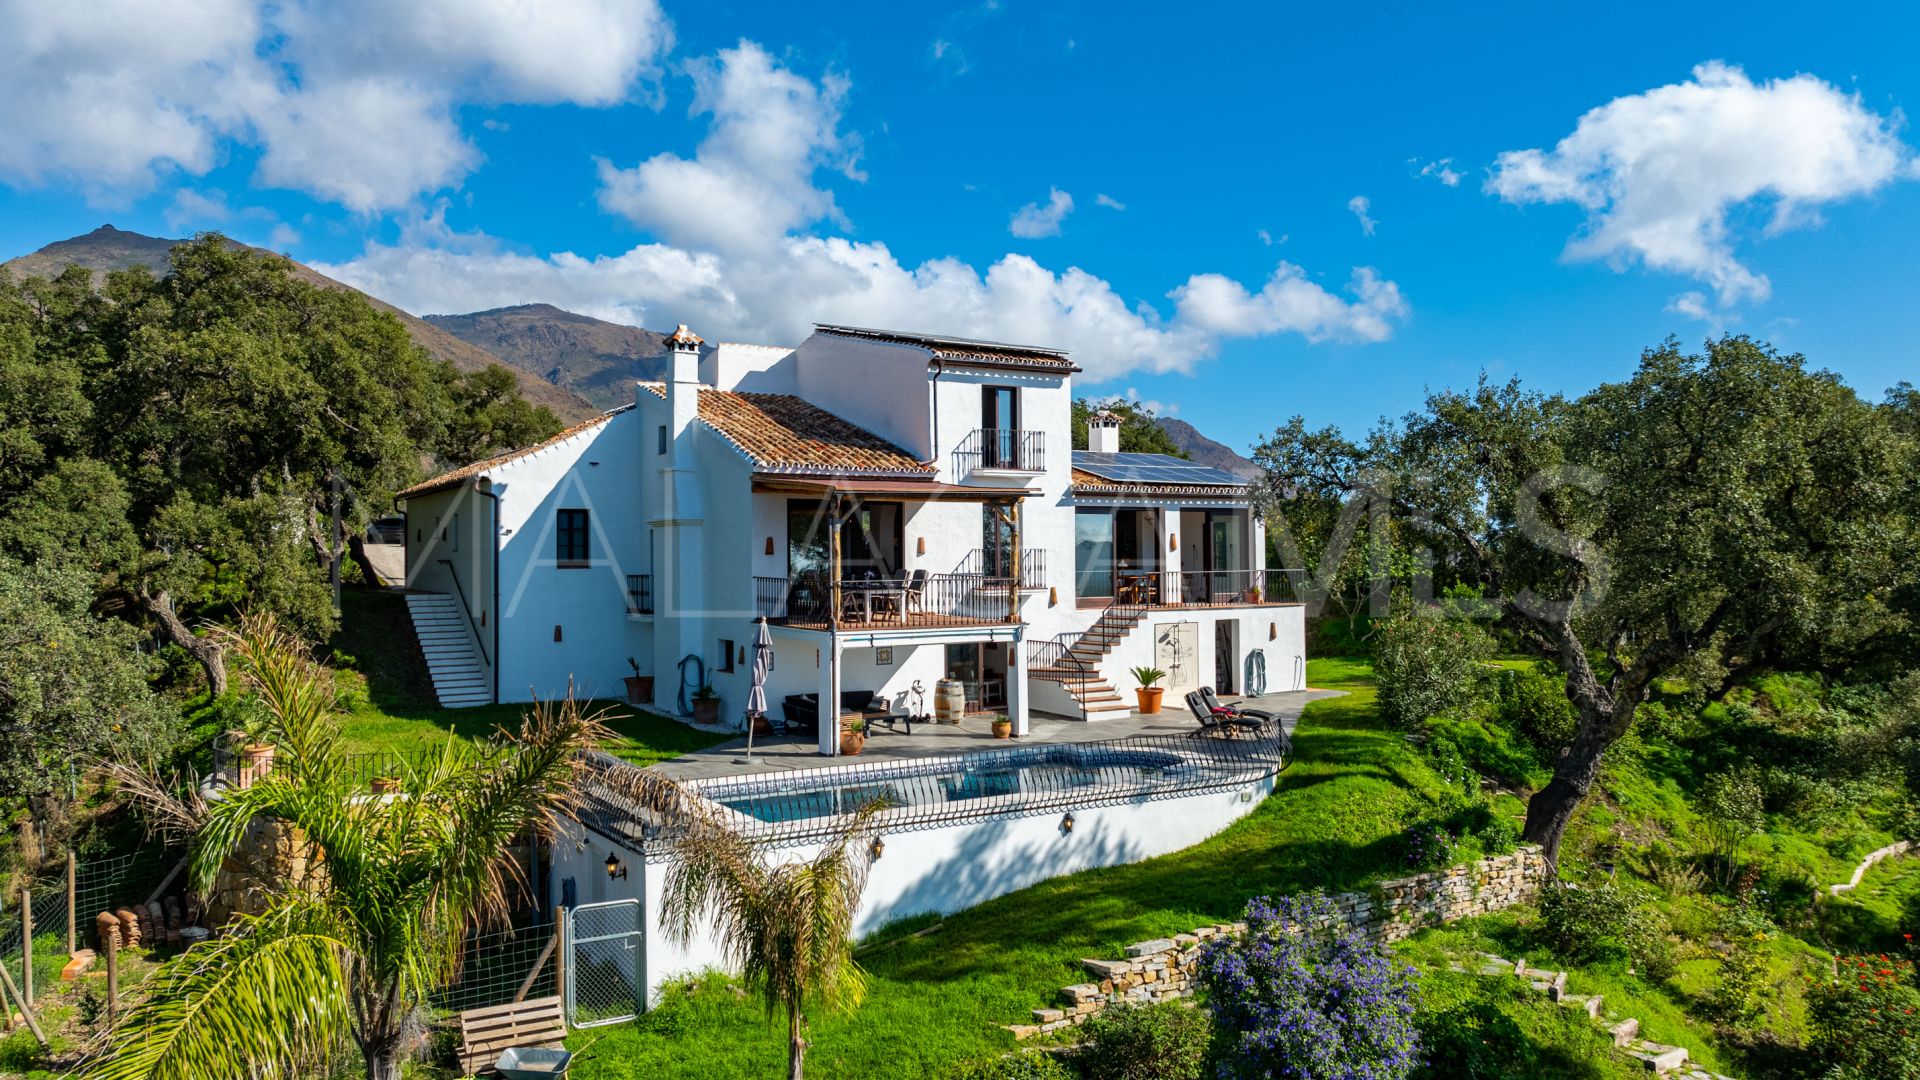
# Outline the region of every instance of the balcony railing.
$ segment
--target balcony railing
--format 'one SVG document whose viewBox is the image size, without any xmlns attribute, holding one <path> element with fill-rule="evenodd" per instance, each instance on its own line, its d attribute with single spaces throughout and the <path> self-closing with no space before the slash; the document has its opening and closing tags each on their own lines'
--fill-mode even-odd
<svg viewBox="0 0 1920 1080">
<path fill-rule="evenodd" d="M 1010 550 L 990 551 L 984 548 L 972 549 L 955 573 L 995 578 L 1014 577 Z M 1046 587 L 1046 550 L 1039 548 L 1022 548 L 1020 555 L 1019 589 L 1036 590 Z"/>
<path fill-rule="evenodd" d="M 650 574 L 628 574 L 626 578 L 627 614 L 648 615 L 653 614 L 653 600 Z"/>
<path fill-rule="evenodd" d="M 1287 570 L 1184 570 L 1180 571 L 1122 571 L 1115 574 L 1115 602 L 1154 609 L 1238 606 L 1295 603 L 1294 573 Z"/>
<path fill-rule="evenodd" d="M 973 430 L 964 438 L 954 454 L 958 474 L 963 476 L 979 470 L 991 470 L 1040 473 L 1046 470 L 1045 432 L 1014 429 L 982 428 Z"/>
<path fill-rule="evenodd" d="M 1014 604 L 1017 594 L 1008 578 L 974 574 L 932 574 L 922 579 L 844 579 L 836 587 L 826 574 L 803 573 L 790 578 L 755 577 L 756 614 L 778 623 L 812 628 L 941 627 L 1003 623 L 1019 621 Z"/>
</svg>

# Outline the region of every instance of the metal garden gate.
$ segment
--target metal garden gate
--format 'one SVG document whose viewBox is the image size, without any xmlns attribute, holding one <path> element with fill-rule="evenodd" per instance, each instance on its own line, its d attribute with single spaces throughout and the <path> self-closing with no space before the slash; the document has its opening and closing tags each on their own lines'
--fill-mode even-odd
<svg viewBox="0 0 1920 1080">
<path fill-rule="evenodd" d="M 565 1000 L 569 1024 L 577 1029 L 629 1021 L 645 1009 L 646 995 L 644 913 L 638 898 L 580 905 L 567 913 L 566 930 Z"/>
</svg>

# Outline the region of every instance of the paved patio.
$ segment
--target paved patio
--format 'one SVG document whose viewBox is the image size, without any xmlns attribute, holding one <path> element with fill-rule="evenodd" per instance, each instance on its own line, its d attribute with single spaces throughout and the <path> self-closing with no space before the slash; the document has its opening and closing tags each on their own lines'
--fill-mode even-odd
<svg viewBox="0 0 1920 1080">
<path fill-rule="evenodd" d="M 1069 720 L 1036 713 L 1032 716 L 1030 733 L 1022 739 L 998 740 L 991 735 L 989 716 L 969 717 L 957 725 L 914 724 L 912 736 L 882 727 L 871 728 L 862 754 L 852 758 L 828 758 L 819 754 L 814 735 L 775 735 L 754 739 L 751 764 L 746 763 L 746 739 L 738 739 L 650 766 L 674 779 L 687 780 L 890 760 L 901 761 L 1038 743 L 1098 742 L 1137 736 L 1184 736 L 1197 729 L 1197 722 L 1183 705 L 1152 715 L 1137 713 L 1094 721 Z M 1310 690 L 1222 700 L 1279 714 L 1284 729 L 1291 733 L 1308 702 L 1340 695 L 1340 691 Z"/>
</svg>

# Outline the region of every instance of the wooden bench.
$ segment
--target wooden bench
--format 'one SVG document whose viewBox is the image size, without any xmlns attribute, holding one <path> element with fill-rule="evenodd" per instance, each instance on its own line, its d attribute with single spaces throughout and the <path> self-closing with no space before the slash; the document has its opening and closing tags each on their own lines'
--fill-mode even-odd
<svg viewBox="0 0 1920 1080">
<path fill-rule="evenodd" d="M 498 1006 L 464 1011 L 458 1014 L 462 1040 L 458 1053 L 458 1063 L 463 1075 L 480 1075 L 493 1072 L 495 1062 L 504 1050 L 514 1047 L 563 1047 L 566 1030 L 562 1000 L 558 995 Z"/>
</svg>

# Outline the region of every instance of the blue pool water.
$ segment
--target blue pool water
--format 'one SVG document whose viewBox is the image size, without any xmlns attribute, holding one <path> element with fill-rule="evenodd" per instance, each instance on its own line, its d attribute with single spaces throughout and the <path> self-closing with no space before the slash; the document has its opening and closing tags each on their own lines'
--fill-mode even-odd
<svg viewBox="0 0 1920 1080">
<path fill-rule="evenodd" d="M 706 787 L 702 793 L 730 809 L 763 822 L 779 823 L 851 813 L 878 799 L 892 807 L 952 803 L 993 797 L 1064 793 L 1099 785 L 1155 786 L 1156 782 L 1171 783 L 1186 763 L 1180 755 L 1169 752 L 1076 746 L 976 756 L 989 759 L 969 764 L 965 758 L 886 770 L 864 770 L 857 778 L 842 779 L 830 771 L 815 777 L 792 778 L 770 777 Z"/>
</svg>

